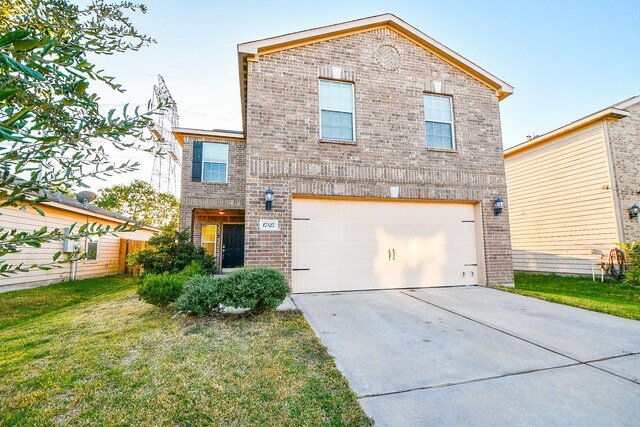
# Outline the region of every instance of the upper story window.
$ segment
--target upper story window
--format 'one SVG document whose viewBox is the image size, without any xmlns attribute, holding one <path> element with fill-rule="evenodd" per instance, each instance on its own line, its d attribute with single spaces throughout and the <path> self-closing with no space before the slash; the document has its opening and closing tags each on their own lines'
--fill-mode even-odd
<svg viewBox="0 0 640 427">
<path fill-rule="evenodd" d="M 227 183 L 228 178 L 228 144 L 203 142 L 199 141 L 194 141 L 193 148 L 192 181 L 199 182 Z"/>
<path fill-rule="evenodd" d="M 326 80 L 319 80 L 320 107 L 320 138 L 325 140 L 354 141 L 354 125 L 355 121 L 354 106 L 354 85 L 350 83 Z"/>
<path fill-rule="evenodd" d="M 442 95 L 424 94 L 424 107 L 426 134 L 426 144 L 428 148 L 445 149 L 454 149 L 453 115 L 451 97 Z"/>
<path fill-rule="evenodd" d="M 203 169 L 202 178 L 203 182 L 227 182 L 228 156 L 228 144 L 210 143 L 203 143 Z"/>
</svg>

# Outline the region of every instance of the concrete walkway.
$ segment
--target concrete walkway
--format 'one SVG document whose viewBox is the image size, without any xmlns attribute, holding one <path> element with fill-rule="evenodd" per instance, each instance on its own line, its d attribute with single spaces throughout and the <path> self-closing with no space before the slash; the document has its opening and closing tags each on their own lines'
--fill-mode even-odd
<svg viewBox="0 0 640 427">
<path fill-rule="evenodd" d="M 640 322 L 569 307 L 482 287 L 451 288 L 307 294 L 294 295 L 293 299 L 333 357 L 359 398 L 361 405 L 379 426 L 469 425 L 480 426 L 640 426 Z"/>
</svg>

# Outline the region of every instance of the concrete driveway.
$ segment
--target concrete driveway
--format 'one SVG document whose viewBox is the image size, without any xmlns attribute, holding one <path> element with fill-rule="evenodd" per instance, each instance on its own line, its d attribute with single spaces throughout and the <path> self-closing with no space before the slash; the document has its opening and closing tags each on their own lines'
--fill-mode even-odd
<svg viewBox="0 0 640 427">
<path fill-rule="evenodd" d="M 350 383 L 365 410 L 380 426 L 469 425 L 506 426 L 520 425 L 559 426 L 640 426 L 640 322 L 569 307 L 482 287 L 452 288 L 300 294 L 293 298 Z"/>
</svg>

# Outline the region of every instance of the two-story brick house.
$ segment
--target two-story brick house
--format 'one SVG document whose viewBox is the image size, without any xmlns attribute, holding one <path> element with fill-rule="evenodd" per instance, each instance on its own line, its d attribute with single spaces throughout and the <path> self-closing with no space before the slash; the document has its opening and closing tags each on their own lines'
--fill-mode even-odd
<svg viewBox="0 0 640 427">
<path fill-rule="evenodd" d="M 294 292 L 302 292 L 477 284 L 513 284 L 508 212 L 496 213 L 496 199 L 507 199 L 502 149 L 499 101 L 512 93 L 512 87 L 393 15 L 387 14 L 238 45 L 244 132 L 173 129 L 184 148 L 180 227 L 192 230 L 194 240 L 216 255 L 222 269 L 245 265 L 262 265 L 278 268 L 290 279 Z M 265 192 L 273 191 L 272 209 L 267 210 Z"/>
</svg>

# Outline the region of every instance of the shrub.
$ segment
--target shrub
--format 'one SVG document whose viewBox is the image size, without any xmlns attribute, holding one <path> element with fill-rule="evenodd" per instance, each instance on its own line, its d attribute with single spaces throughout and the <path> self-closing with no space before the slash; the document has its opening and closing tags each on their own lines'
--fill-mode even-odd
<svg viewBox="0 0 640 427">
<path fill-rule="evenodd" d="M 190 240 L 188 231 L 163 230 L 161 234 L 155 235 L 149 239 L 148 244 L 149 248 L 138 251 L 128 256 L 127 261 L 129 265 L 139 265 L 144 269 L 145 273 L 156 274 L 167 273 L 178 273 L 194 261 L 200 262 L 206 273 L 212 274 L 216 273 L 214 257 L 206 254 L 204 248 L 196 247 Z"/>
<path fill-rule="evenodd" d="M 177 275 L 173 275 L 166 273 L 161 274 L 149 274 L 144 278 L 138 287 L 138 296 L 145 302 L 161 307 L 165 307 L 176 300 L 181 294 L 183 289 L 184 279 Z"/>
<path fill-rule="evenodd" d="M 636 286 L 640 286 L 640 242 L 636 241 L 632 241 L 631 243 L 624 244 L 620 244 L 620 246 L 625 252 L 626 265 L 627 269 L 625 277 L 624 283 Z"/>
<path fill-rule="evenodd" d="M 210 276 L 193 276 L 185 284 L 183 292 L 175 302 L 175 306 L 178 310 L 201 316 L 209 314 L 219 313 L 222 308 L 223 299 L 224 279 L 222 278 Z"/>
<path fill-rule="evenodd" d="M 224 290 L 224 296 L 223 305 L 231 307 L 248 309 L 254 313 L 259 313 L 277 308 L 284 300 L 290 291 L 289 287 L 285 278 L 279 271 L 271 268 L 250 267 L 238 269 L 229 274 L 222 283 Z"/>
<path fill-rule="evenodd" d="M 204 266 L 202 262 L 198 261 L 193 261 L 188 265 L 181 271 L 174 274 L 178 277 L 185 283 L 189 279 L 195 276 L 203 276 L 207 275 L 207 271 Z"/>
</svg>

